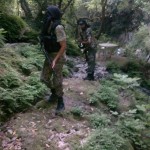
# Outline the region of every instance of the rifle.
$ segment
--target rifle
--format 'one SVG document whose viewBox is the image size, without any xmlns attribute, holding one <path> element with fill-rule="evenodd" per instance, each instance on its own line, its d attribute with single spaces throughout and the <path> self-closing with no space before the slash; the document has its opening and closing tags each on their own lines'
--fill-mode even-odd
<svg viewBox="0 0 150 150">
<path fill-rule="evenodd" d="M 41 45 L 40 50 L 41 51 L 43 52 L 47 60 L 48 60 L 49 66 L 51 66 L 52 62 L 52 61 L 49 57 L 47 52 L 44 48 L 43 46 L 43 42 L 39 37 L 40 45 Z M 55 72 L 53 68 L 52 67 L 49 69 L 52 69 L 52 73 L 55 74 Z"/>
<path fill-rule="evenodd" d="M 85 60 L 88 61 L 88 52 L 85 47 L 85 46 L 81 41 L 80 45 L 80 49 L 81 47 L 83 49 L 83 53 L 85 56 Z M 80 32 L 81 39 L 84 40 L 83 36 Z"/>
</svg>

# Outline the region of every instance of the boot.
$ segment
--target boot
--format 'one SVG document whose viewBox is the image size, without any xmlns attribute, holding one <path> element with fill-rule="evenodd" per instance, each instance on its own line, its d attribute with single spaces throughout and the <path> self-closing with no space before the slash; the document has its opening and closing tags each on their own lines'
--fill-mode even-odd
<svg viewBox="0 0 150 150">
<path fill-rule="evenodd" d="M 89 80 L 93 81 L 94 79 L 94 72 L 92 73 L 88 73 L 87 77 L 84 78 L 84 80 Z"/>
<path fill-rule="evenodd" d="M 48 100 L 48 102 L 52 103 L 57 102 L 58 96 L 56 94 L 56 90 L 55 89 L 51 89 L 51 94 Z"/>
<path fill-rule="evenodd" d="M 63 101 L 63 97 L 58 97 L 58 101 L 56 110 L 55 114 L 57 115 L 63 111 L 64 109 L 65 111 L 65 106 Z"/>
</svg>

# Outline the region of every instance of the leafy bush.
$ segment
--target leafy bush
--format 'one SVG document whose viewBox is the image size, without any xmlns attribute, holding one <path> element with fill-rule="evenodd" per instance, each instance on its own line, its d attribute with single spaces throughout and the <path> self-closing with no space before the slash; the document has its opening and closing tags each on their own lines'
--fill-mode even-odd
<svg viewBox="0 0 150 150">
<path fill-rule="evenodd" d="M 133 93 L 135 98 L 137 101 L 137 102 L 142 103 L 148 103 L 149 99 L 149 96 L 143 92 L 139 89 L 134 89 Z"/>
<path fill-rule="evenodd" d="M 21 41 L 27 42 L 35 44 L 39 43 L 38 42 L 38 40 L 39 32 L 36 31 L 32 29 L 31 29 L 27 31 L 26 31 L 22 37 L 21 36 Z"/>
<path fill-rule="evenodd" d="M 140 77 L 141 79 L 141 85 L 145 87 L 150 88 L 150 81 L 149 83 L 150 74 L 149 69 L 150 71 L 150 64 L 142 61 L 135 60 L 131 60 L 129 61 L 123 66 L 122 66 L 121 70 L 129 75 L 129 76 L 134 77 Z"/>
<path fill-rule="evenodd" d="M 90 122 L 90 123 L 92 126 L 92 127 L 96 128 L 100 128 L 108 126 L 110 123 L 111 122 L 109 117 L 105 114 L 101 114 L 95 113 L 97 114 L 93 114 L 89 116 Z"/>
<path fill-rule="evenodd" d="M 108 63 L 106 67 L 107 71 L 110 71 L 112 73 L 117 73 L 121 71 L 120 66 L 117 62 L 114 62 L 112 61 Z"/>
<path fill-rule="evenodd" d="M 42 66 L 43 56 L 41 53 L 39 53 L 36 46 L 25 44 L 18 44 L 15 48 L 14 44 L 13 47 L 6 48 L 2 48 L 0 52 L 0 58 L 1 56 L 0 63 L 1 67 L 0 82 L 0 121 L 1 121 L 14 113 L 22 111 L 34 104 L 36 103 L 37 99 L 37 98 L 42 97 L 47 89 L 45 85 L 40 82 L 40 77 L 38 70 L 40 70 Z M 19 66 L 27 67 L 28 70 L 30 66 L 34 67 L 30 70 L 30 76 L 24 76 L 24 75 L 21 69 L 19 69 Z"/>
<path fill-rule="evenodd" d="M 128 50 L 129 48 L 131 52 L 132 49 L 132 53 L 136 53 L 134 52 L 138 49 L 141 49 L 140 55 L 142 55 L 142 59 L 146 60 L 146 57 L 149 53 L 150 55 L 150 39 L 149 41 L 150 37 L 150 31 L 148 26 L 144 25 L 143 24 L 135 34 L 133 38 L 130 42 L 128 46 Z"/>
<path fill-rule="evenodd" d="M 118 97 L 118 89 L 113 87 L 116 87 L 114 86 L 110 86 L 106 84 L 105 86 L 105 83 L 101 83 L 101 87 L 93 94 L 89 100 L 90 103 L 93 104 L 99 104 L 97 103 L 102 102 L 106 104 L 107 104 L 108 107 L 112 109 L 116 109 L 117 108 L 118 100 L 119 100 Z"/>
<path fill-rule="evenodd" d="M 136 87 L 140 86 L 139 85 L 138 80 L 139 82 L 140 78 L 135 78 L 137 77 L 133 78 L 128 77 L 128 75 L 118 74 L 115 73 L 113 79 L 113 80 L 117 82 L 117 84 L 123 85 L 123 88 L 121 89 L 126 89 Z"/>
<path fill-rule="evenodd" d="M 26 58 L 28 59 L 23 60 L 19 65 L 22 71 L 25 75 L 30 75 L 32 71 L 34 71 L 41 70 L 43 66 L 44 56 L 44 54 L 43 56 L 39 50 L 37 49 L 40 49 L 36 46 L 26 45 L 28 46 L 23 47 L 19 49 L 19 53 Z"/>
<path fill-rule="evenodd" d="M 38 97 L 42 97 L 44 94 L 46 87 L 46 86 L 42 84 L 39 80 L 39 78 L 36 74 L 36 76 L 30 76 L 26 83 L 23 84 L 23 85 L 13 89 L 14 90 L 8 89 L 6 89 L 0 88 L 2 93 L 0 96 L 0 103 L 1 107 L 0 109 L 3 113 L 4 114 L 8 116 L 12 114 L 13 113 L 21 111 L 27 108 L 36 102 L 36 98 Z"/>
<path fill-rule="evenodd" d="M 71 112 L 74 116 L 81 117 L 83 114 L 83 112 L 81 108 L 77 107 L 73 107 L 71 111 Z"/>
<path fill-rule="evenodd" d="M 127 73 L 132 77 L 137 76 L 141 76 L 141 72 L 140 71 L 142 66 L 141 65 L 137 60 L 131 60 L 129 61 L 121 68 L 123 72 Z"/>
<path fill-rule="evenodd" d="M 0 19 L 1 25 L 0 23 L 0 28 L 3 28 L 6 32 L 5 34 L 5 38 L 10 42 L 17 41 L 20 39 L 22 33 L 24 33 L 26 29 L 27 25 L 20 17 L 12 15 L 5 14 L 1 13 L 0 15 Z"/>
<path fill-rule="evenodd" d="M 81 52 L 76 43 L 72 40 L 68 39 L 67 41 L 67 45 L 66 54 L 72 56 L 77 56 L 81 55 Z"/>
<path fill-rule="evenodd" d="M 65 65 L 63 67 L 63 75 L 64 77 L 68 77 L 70 74 L 69 67 Z"/>
<path fill-rule="evenodd" d="M 119 133 L 130 140 L 131 140 L 134 145 L 134 147 L 138 150 L 145 150 L 149 149 L 148 147 L 141 138 L 142 136 L 142 131 L 147 128 L 145 128 L 145 123 L 142 121 L 138 119 L 135 119 L 131 117 L 127 117 L 129 118 L 125 118 L 121 120 L 117 123 L 117 127 L 119 131 Z"/>
<path fill-rule="evenodd" d="M 130 150 L 128 149 L 124 149 L 126 141 L 119 135 L 117 134 L 115 130 L 106 128 L 101 129 L 103 130 L 96 130 L 90 137 L 81 150 Z"/>
<path fill-rule="evenodd" d="M 22 82 L 19 78 L 19 74 L 18 76 L 17 72 L 8 72 L 3 75 L 0 75 L 0 83 L 1 87 L 6 88 L 12 88 L 19 87 L 20 86 Z"/>
</svg>

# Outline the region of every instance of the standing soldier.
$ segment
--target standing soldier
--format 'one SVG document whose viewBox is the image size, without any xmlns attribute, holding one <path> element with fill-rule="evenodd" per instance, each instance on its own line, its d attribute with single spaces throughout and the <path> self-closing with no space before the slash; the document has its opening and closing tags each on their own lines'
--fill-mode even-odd
<svg viewBox="0 0 150 150">
<path fill-rule="evenodd" d="M 44 49 L 48 57 L 45 60 L 43 68 L 41 75 L 41 81 L 44 82 L 51 91 L 51 95 L 49 98 L 49 102 L 56 101 L 57 101 L 56 115 L 65 109 L 65 107 L 63 99 L 63 84 L 62 86 L 63 78 L 62 71 L 65 60 L 64 55 L 66 47 L 66 35 L 64 29 L 64 28 L 61 24 L 61 13 L 59 9 L 55 6 L 49 6 L 47 9 L 45 16 L 45 18 L 43 28 L 41 35 L 41 41 L 42 41 L 44 45 Z"/>
<path fill-rule="evenodd" d="M 78 42 L 83 46 L 86 59 L 87 65 L 88 63 L 88 67 L 86 71 L 87 71 L 87 77 L 83 78 L 86 80 L 94 80 L 94 75 L 95 65 L 96 49 L 96 42 L 92 34 L 92 33 L 91 29 L 85 20 L 80 20 L 79 19 L 78 24 L 81 29 L 81 30 L 78 35 L 79 35 L 79 37 Z"/>
</svg>

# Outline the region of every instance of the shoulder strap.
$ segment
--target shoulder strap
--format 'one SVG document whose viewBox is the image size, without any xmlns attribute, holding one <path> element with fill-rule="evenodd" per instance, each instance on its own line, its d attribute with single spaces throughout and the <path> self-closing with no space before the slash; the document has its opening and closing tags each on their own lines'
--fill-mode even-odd
<svg viewBox="0 0 150 150">
<path fill-rule="evenodd" d="M 60 21 L 56 21 L 52 23 L 49 28 L 48 31 L 49 34 L 54 34 L 55 28 L 59 25 L 61 25 L 61 22 Z"/>
</svg>

